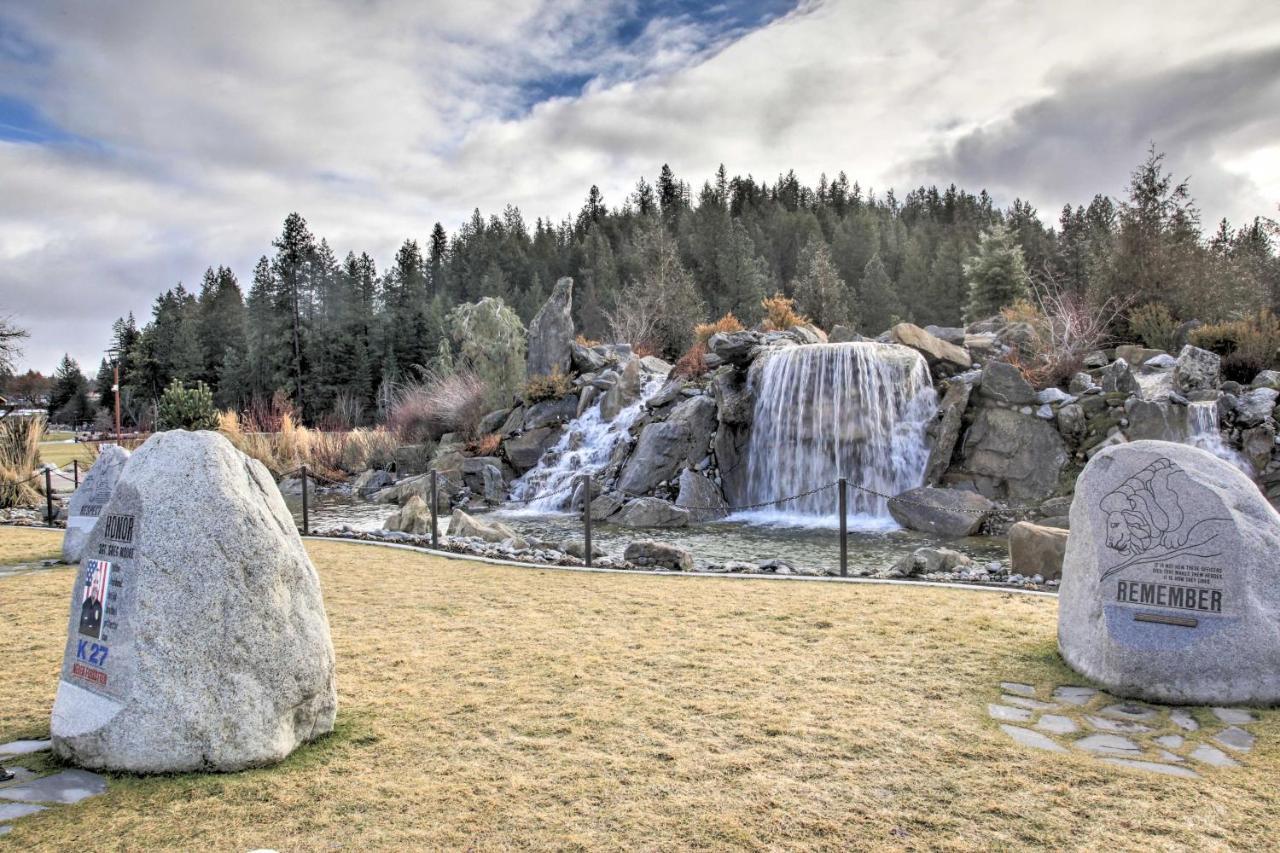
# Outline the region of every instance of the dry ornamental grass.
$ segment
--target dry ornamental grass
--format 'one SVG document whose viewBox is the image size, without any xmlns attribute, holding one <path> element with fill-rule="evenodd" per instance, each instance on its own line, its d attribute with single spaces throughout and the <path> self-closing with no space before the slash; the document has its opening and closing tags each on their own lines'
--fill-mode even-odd
<svg viewBox="0 0 1280 853">
<path fill-rule="evenodd" d="M 113 779 L 106 795 L 22 819 L 4 840 L 15 849 L 506 849 L 1062 849 L 1266 849 L 1280 823 L 1280 714 L 1267 711 L 1253 728 L 1259 742 L 1241 769 L 1206 772 L 1200 781 L 1133 773 L 1082 754 L 1052 755 L 1015 747 L 984 714 L 1004 678 L 1048 686 L 1078 682 L 1054 651 L 1056 603 L 1049 598 L 925 588 L 575 573 L 490 566 L 356 544 L 308 542 L 321 576 L 338 659 L 340 704 L 338 731 L 273 768 L 235 774 Z M 0 739 L 45 735 L 59 667 L 72 571 L 61 569 L 0 579 Z M 31 546 L 2 531 L 3 554 Z"/>
</svg>

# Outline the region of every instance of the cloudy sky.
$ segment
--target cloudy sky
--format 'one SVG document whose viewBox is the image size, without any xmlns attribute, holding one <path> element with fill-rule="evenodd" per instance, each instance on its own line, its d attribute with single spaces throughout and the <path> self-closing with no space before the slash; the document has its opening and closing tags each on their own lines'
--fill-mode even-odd
<svg viewBox="0 0 1280 853">
<path fill-rule="evenodd" d="M 298 210 L 338 253 L 368 249 L 383 266 L 405 237 L 423 238 L 437 219 L 452 232 L 475 206 L 492 213 L 508 202 L 556 220 L 577 209 L 592 182 L 618 205 L 641 174 L 652 178 L 664 162 L 696 184 L 717 167 L 770 180 L 791 167 L 807 182 L 842 169 L 865 186 L 905 188 L 934 181 L 988 189 L 1002 204 L 1024 196 L 1052 220 L 1063 203 L 1122 192 L 1128 173 L 1154 140 L 1179 176 L 1188 176 L 1207 220 L 1274 215 L 1280 200 L 1280 4 L 1250 0 L 1037 3 L 1030 0 L 809 0 L 706 4 L 617 0 L 414 2 L 408 0 L 0 1 L 0 312 L 33 331 L 21 365 L 49 371 L 65 349 L 93 375 L 114 318 L 131 309 L 144 320 L 156 294 L 179 281 L 195 287 L 207 265 L 228 264 L 245 280 L 289 211 Z"/>
</svg>

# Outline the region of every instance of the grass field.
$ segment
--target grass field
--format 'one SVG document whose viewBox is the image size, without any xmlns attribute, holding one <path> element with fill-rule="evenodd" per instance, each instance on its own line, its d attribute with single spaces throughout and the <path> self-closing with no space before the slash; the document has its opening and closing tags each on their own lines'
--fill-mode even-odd
<svg viewBox="0 0 1280 853">
<path fill-rule="evenodd" d="M 381 548 L 328 542 L 307 544 L 322 578 L 339 665 L 339 729 L 276 767 L 229 775 L 113 778 L 107 795 L 20 820 L 1 844 L 17 849 L 389 849 L 524 848 L 660 850 L 693 848 L 1222 850 L 1272 847 L 1280 821 L 1280 713 L 1269 712 L 1252 728 L 1259 741 L 1244 767 L 1189 780 L 1126 771 L 1081 754 L 1053 755 L 1016 747 L 984 713 L 1005 678 L 1048 685 L 1077 682 L 1055 653 L 1054 599 L 925 588 L 587 574 L 488 566 Z M 62 652 L 71 568 L 0 578 L 0 740 L 45 735 Z M 0 564 L 40 550 L 55 555 L 57 535 L 0 529 Z"/>
<path fill-rule="evenodd" d="M 70 464 L 73 459 L 79 459 L 83 466 L 93 463 L 94 455 L 89 445 L 82 443 L 65 443 L 54 440 L 50 440 L 40 443 L 40 461 L 60 467 Z M 64 435 L 60 433 L 53 433 L 50 437 Z M 65 437 L 70 438 L 72 434 L 66 433 Z"/>
</svg>

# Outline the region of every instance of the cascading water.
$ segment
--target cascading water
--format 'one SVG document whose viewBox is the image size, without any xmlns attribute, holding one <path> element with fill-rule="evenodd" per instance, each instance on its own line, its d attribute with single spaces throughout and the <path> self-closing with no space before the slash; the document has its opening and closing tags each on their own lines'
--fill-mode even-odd
<svg viewBox="0 0 1280 853">
<path fill-rule="evenodd" d="M 1252 468 L 1243 455 L 1233 449 L 1223 440 L 1219 425 L 1219 418 L 1217 402 L 1211 400 L 1190 402 L 1187 407 L 1188 443 L 1232 464 L 1252 478 L 1254 474 Z"/>
<path fill-rule="evenodd" d="M 842 477 L 849 479 L 849 526 L 866 531 L 895 527 L 885 499 L 856 489 L 857 485 L 891 496 L 922 484 L 928 457 L 926 429 L 936 412 L 937 400 L 924 359 L 912 349 L 890 344 L 859 342 L 791 347 L 764 356 L 754 365 L 751 379 L 756 396 L 748 456 L 747 490 L 750 503 L 760 503 L 802 493 Z M 769 509 L 742 513 L 736 518 L 765 523 L 822 526 L 838 524 L 836 489 L 830 489 Z"/>
<path fill-rule="evenodd" d="M 599 403 L 592 405 L 579 417 L 567 424 L 556 445 L 547 452 L 537 465 L 511 484 L 510 498 L 520 502 L 536 495 L 546 495 L 525 504 L 520 504 L 504 509 L 505 514 L 541 514 L 567 511 L 573 495 L 572 485 L 582 474 L 593 474 L 605 468 L 611 461 L 616 448 L 629 437 L 630 428 L 641 414 L 644 402 L 661 388 L 661 379 L 652 379 L 642 388 L 638 401 L 620 410 L 611 422 L 603 420 Z"/>
</svg>

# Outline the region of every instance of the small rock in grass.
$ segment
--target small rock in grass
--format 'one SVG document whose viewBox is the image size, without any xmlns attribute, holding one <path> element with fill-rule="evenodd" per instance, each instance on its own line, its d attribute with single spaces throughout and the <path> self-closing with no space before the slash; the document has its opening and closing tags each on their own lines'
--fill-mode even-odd
<svg viewBox="0 0 1280 853">
<path fill-rule="evenodd" d="M 1023 746 L 1056 752 L 1066 752 L 1065 748 L 1056 742 L 1042 734 L 1025 728 L 1006 724 L 1003 724 L 999 727 L 1019 744 Z"/>
</svg>

